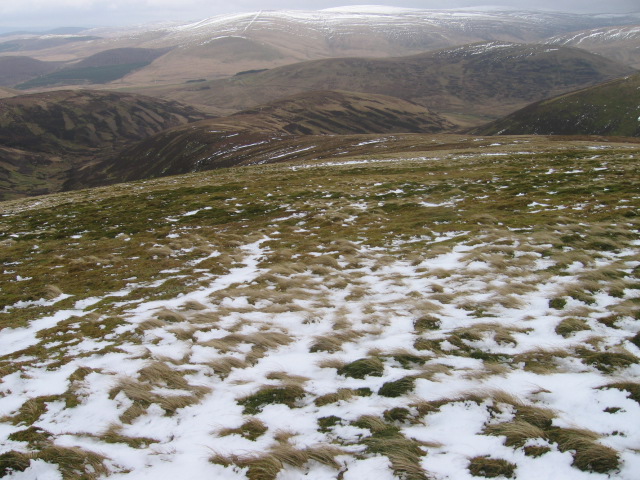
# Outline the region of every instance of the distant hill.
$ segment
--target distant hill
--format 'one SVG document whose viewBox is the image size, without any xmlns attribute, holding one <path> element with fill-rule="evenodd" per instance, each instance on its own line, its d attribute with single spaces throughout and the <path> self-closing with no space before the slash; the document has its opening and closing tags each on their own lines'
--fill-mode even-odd
<svg viewBox="0 0 640 480">
<path fill-rule="evenodd" d="M 4 87 L 0 87 L 0 99 L 15 96 L 22 93 L 16 90 Z"/>
<path fill-rule="evenodd" d="M 632 25 L 640 23 L 640 15 L 592 15 L 493 8 L 446 9 L 436 10 L 377 7 L 359 5 L 315 11 L 309 10 L 292 10 L 262 11 L 221 15 L 189 23 L 168 22 L 160 25 L 140 25 L 117 28 L 100 28 L 76 32 L 76 36 L 63 33 L 40 35 L 29 33 L 8 37 L 0 45 L 0 52 L 29 55 L 34 58 L 76 62 L 106 50 L 126 48 L 160 49 L 167 48 L 172 50 L 152 63 L 128 72 L 124 80 L 131 87 L 175 84 L 204 78 L 210 80 L 229 77 L 241 71 L 270 68 L 318 59 L 343 57 L 399 57 L 478 42 L 542 43 L 551 37 L 603 27 Z"/>
<path fill-rule="evenodd" d="M 535 103 L 494 122 L 474 130 L 472 132 L 481 135 L 512 134 L 573 135 L 591 135 L 640 136 L 640 73 L 543 101 Z"/>
<path fill-rule="evenodd" d="M 6 86 L 10 87 L 26 81 L 30 79 L 50 73 L 61 67 L 64 64 L 60 62 L 52 62 L 37 60 L 30 57 L 22 56 L 0 56 L 0 86 Z"/>
<path fill-rule="evenodd" d="M 59 190 L 62 183 L 67 180 L 72 170 L 80 165 L 85 165 L 167 128 L 204 118 L 202 114 L 191 107 L 138 95 L 107 92 L 85 91 L 58 91 L 46 93 L 16 96 L 0 100 L 0 193 L 0 199 Z"/>
<path fill-rule="evenodd" d="M 362 58 L 327 59 L 284 66 L 259 73 L 237 76 L 229 79 L 185 85 L 175 88 L 149 89 L 149 93 L 211 109 L 216 112 L 234 112 L 301 92 L 319 90 L 344 90 L 395 96 L 425 106 L 459 124 L 473 126 L 504 115 L 535 101 L 634 72 L 630 68 L 609 59 L 575 48 L 492 42 L 464 46 L 411 56 L 380 59 Z"/>
<path fill-rule="evenodd" d="M 46 34 L 39 37 L 32 37 L 30 34 L 29 38 L 14 39 L 0 42 L 0 52 L 14 52 L 35 51 L 49 49 L 63 46 L 80 42 L 87 42 L 100 39 L 100 37 L 88 35 L 60 35 Z"/>
<path fill-rule="evenodd" d="M 314 59 L 345 57 L 373 57 L 404 56 L 477 42 L 500 41 L 523 43 L 541 42 L 552 36 L 599 27 L 640 23 L 640 17 L 631 15 L 581 15 L 557 12 L 526 11 L 510 9 L 488 8 L 444 10 L 408 9 L 360 5 L 315 11 L 293 10 L 265 11 L 217 16 L 193 23 L 160 29 L 129 32 L 129 36 L 137 42 L 138 47 L 154 48 L 169 46 L 177 48 L 154 64 L 137 71 L 127 79 L 133 84 L 176 83 L 204 77 L 210 80 L 252 69 L 270 68 Z"/>
<path fill-rule="evenodd" d="M 630 25 L 603 27 L 570 33 L 553 37 L 545 43 L 582 48 L 591 52 L 600 54 L 634 67 L 640 69 L 640 21 L 635 25 Z"/>
<path fill-rule="evenodd" d="M 16 88 L 25 89 L 47 87 L 58 85 L 65 86 L 79 84 L 102 84 L 118 80 L 136 69 L 144 67 L 169 51 L 169 49 L 120 48 L 103 51 L 78 62 L 67 65 L 51 73 L 37 77 L 16 85 Z"/>
</svg>

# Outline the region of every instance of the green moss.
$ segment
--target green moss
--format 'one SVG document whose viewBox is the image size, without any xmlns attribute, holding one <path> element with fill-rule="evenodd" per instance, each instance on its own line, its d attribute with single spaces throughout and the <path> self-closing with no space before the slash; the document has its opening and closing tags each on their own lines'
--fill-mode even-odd
<svg viewBox="0 0 640 480">
<path fill-rule="evenodd" d="M 552 308 L 559 310 L 563 309 L 566 305 L 567 301 L 565 299 L 561 298 L 554 298 L 550 300 L 549 301 L 549 307 Z"/>
<path fill-rule="evenodd" d="M 395 355 L 392 358 L 401 364 L 402 368 L 409 369 L 415 368 L 415 366 L 423 365 L 427 360 L 423 357 L 419 356 L 410 354 L 401 354 Z"/>
<path fill-rule="evenodd" d="M 383 375 L 384 369 L 384 363 L 377 358 L 373 357 L 369 358 L 363 358 L 350 363 L 338 369 L 338 374 L 359 379 L 363 379 L 367 376 L 374 376 L 379 377 Z"/>
<path fill-rule="evenodd" d="M 304 389 L 298 386 L 292 385 L 293 386 L 271 387 L 264 387 L 254 394 L 239 400 L 238 403 L 244 407 L 243 413 L 248 414 L 256 414 L 262 411 L 265 406 L 272 404 L 282 404 L 286 405 L 290 408 L 294 408 L 297 401 L 304 397 L 305 393 Z"/>
<path fill-rule="evenodd" d="M 332 416 L 322 417 L 318 418 L 317 422 L 319 427 L 319 431 L 326 433 L 326 432 L 330 431 L 332 427 L 340 423 L 342 418 L 333 415 Z"/>
<path fill-rule="evenodd" d="M 516 470 L 516 465 L 509 462 L 503 459 L 497 459 L 484 456 L 479 456 L 471 459 L 469 463 L 468 469 L 471 475 L 479 477 L 494 478 L 502 476 L 508 478 L 513 478 Z"/>
<path fill-rule="evenodd" d="M 387 397 L 398 397 L 403 395 L 413 390 L 415 386 L 415 377 L 405 377 L 399 380 L 391 382 L 385 382 L 379 390 L 378 393 L 379 395 Z"/>
</svg>

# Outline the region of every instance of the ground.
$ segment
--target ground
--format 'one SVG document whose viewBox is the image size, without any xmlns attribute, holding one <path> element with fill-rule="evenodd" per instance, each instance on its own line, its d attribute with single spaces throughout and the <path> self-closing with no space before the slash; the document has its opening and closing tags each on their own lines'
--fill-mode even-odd
<svg viewBox="0 0 640 480">
<path fill-rule="evenodd" d="M 526 137 L 512 137 L 487 146 L 419 155 L 366 156 L 329 161 L 261 166 L 194 174 L 0 204 L 3 265 L 0 346 L 0 476 L 11 479 L 108 478 L 277 479 L 454 479 L 491 478 L 633 479 L 640 468 L 640 313 L 640 265 L 638 145 L 589 141 L 538 145 Z"/>
</svg>

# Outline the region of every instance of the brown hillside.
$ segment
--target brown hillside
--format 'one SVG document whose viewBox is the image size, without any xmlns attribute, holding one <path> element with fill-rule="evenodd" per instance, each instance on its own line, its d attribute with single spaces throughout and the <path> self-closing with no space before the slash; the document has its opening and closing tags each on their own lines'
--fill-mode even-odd
<svg viewBox="0 0 640 480">
<path fill-rule="evenodd" d="M 301 92 L 319 90 L 344 90 L 395 96 L 427 107 L 461 124 L 472 126 L 497 118 L 535 101 L 633 72 L 630 68 L 592 53 L 572 48 L 499 43 L 472 45 L 407 57 L 379 59 L 360 58 L 326 59 L 281 67 L 260 73 L 236 76 L 230 79 L 184 85 L 179 87 L 152 89 L 147 92 L 193 104 L 211 111 L 231 113 Z"/>
</svg>

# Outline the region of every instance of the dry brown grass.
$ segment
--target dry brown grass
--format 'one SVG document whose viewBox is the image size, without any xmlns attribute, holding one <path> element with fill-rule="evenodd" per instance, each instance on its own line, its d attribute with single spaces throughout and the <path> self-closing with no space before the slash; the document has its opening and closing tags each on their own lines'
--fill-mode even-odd
<svg viewBox="0 0 640 480">
<path fill-rule="evenodd" d="M 250 365 L 244 359 L 240 359 L 236 357 L 228 356 L 207 362 L 206 365 L 212 369 L 214 373 L 218 375 L 224 379 L 230 374 L 233 369 L 243 369 L 248 367 Z"/>
<path fill-rule="evenodd" d="M 347 331 L 342 331 L 331 334 L 314 337 L 312 345 L 310 347 L 310 352 L 313 353 L 321 351 L 328 352 L 336 352 L 341 350 L 343 343 L 352 342 L 363 336 L 364 332 L 353 330 L 345 330 Z"/>
</svg>

